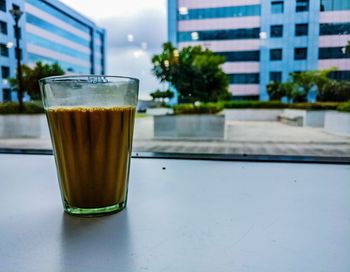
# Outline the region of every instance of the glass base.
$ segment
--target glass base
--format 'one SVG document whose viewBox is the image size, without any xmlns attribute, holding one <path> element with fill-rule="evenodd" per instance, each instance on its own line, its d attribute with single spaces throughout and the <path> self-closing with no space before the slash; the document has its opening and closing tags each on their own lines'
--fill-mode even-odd
<svg viewBox="0 0 350 272">
<path fill-rule="evenodd" d="M 77 216 L 88 217 L 92 217 L 108 215 L 122 211 L 126 206 L 126 202 L 122 202 L 115 205 L 105 207 L 97 208 L 82 208 L 72 207 L 68 205 L 70 204 L 64 203 L 64 208 L 65 212 L 71 215 Z"/>
</svg>

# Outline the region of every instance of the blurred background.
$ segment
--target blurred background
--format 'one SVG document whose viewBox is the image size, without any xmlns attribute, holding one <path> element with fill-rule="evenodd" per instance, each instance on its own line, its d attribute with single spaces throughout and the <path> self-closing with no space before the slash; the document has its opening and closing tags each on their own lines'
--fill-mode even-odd
<svg viewBox="0 0 350 272">
<path fill-rule="evenodd" d="M 0 148 L 19 148 L 50 149 L 51 145 L 38 87 L 37 80 L 45 76 L 65 74 L 100 74 L 132 76 L 140 79 L 140 100 L 137 110 L 134 141 L 134 151 L 218 154 L 263 154 L 349 157 L 350 153 L 350 0 L 181 0 L 127 1 L 85 0 L 0 0 L 0 62 L 1 66 L 0 97 Z"/>
</svg>

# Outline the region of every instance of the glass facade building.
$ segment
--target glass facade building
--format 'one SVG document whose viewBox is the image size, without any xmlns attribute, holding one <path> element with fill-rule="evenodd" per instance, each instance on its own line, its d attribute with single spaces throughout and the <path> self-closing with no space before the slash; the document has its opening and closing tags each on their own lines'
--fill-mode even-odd
<svg viewBox="0 0 350 272">
<path fill-rule="evenodd" d="M 0 62 L 1 64 L 0 101 L 16 100 L 16 94 L 11 91 L 7 78 L 16 76 L 15 40 L 14 29 L 14 20 L 8 11 L 16 5 L 24 12 L 19 22 L 21 33 L 20 45 L 22 49 L 22 64 L 33 65 L 38 61 L 51 64 L 57 62 L 69 74 L 106 74 L 106 35 L 105 30 L 97 26 L 94 22 L 60 2 L 56 0 L 1 0 L 0 15 Z"/>
<path fill-rule="evenodd" d="M 345 47 L 350 39 L 350 0 L 344 0 L 215 0 L 168 0 L 168 39 L 179 48 L 192 45 L 201 45 L 225 57 L 226 61 L 222 68 L 230 77 L 230 91 L 233 97 L 239 98 L 268 100 L 266 86 L 271 80 L 282 82 L 287 81 L 291 72 L 337 67 L 337 71 L 332 73 L 331 77 L 342 80 L 350 80 L 350 62 L 349 53 L 345 51 Z"/>
</svg>

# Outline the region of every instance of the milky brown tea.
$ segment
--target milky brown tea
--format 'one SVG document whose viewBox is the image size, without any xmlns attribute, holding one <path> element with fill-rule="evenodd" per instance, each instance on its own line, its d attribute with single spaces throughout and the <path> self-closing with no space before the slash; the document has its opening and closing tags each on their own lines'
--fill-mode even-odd
<svg viewBox="0 0 350 272">
<path fill-rule="evenodd" d="M 61 190 L 64 203 L 71 207 L 85 209 L 105 207 L 116 205 L 125 208 L 127 194 L 130 157 L 132 147 L 133 129 L 135 114 L 135 107 L 131 106 L 99 107 L 76 106 L 72 107 L 64 106 L 65 107 L 55 106 L 46 110 L 55 156 Z"/>
</svg>

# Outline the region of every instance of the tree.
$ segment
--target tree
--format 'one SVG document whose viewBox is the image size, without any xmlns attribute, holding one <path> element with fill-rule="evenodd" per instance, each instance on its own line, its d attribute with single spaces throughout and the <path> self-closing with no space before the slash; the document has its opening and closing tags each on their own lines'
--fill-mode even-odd
<svg viewBox="0 0 350 272">
<path fill-rule="evenodd" d="M 33 68 L 26 65 L 22 65 L 22 73 L 23 89 L 27 91 L 30 96 L 32 100 L 40 100 L 41 98 L 40 89 L 38 80 L 45 77 L 51 76 L 64 75 L 64 70 L 60 67 L 58 63 L 51 64 L 44 64 L 41 62 L 37 62 Z M 11 78 L 9 81 L 13 87 L 18 85 L 17 79 Z"/>
<path fill-rule="evenodd" d="M 160 100 L 161 100 L 163 106 L 164 104 L 165 106 L 165 99 L 170 99 L 174 97 L 174 93 L 170 90 L 163 91 L 159 90 L 154 91 L 156 92 L 150 93 L 150 97 L 151 96 L 153 101 Z"/>
<path fill-rule="evenodd" d="M 295 102 L 306 102 L 309 91 L 315 86 L 315 78 L 317 74 L 318 71 L 310 70 L 308 71 L 291 73 L 292 81 L 296 83 L 299 88 L 297 88 L 299 89 L 294 91 L 294 95 L 293 100 Z"/>
<path fill-rule="evenodd" d="M 219 99 L 228 95 L 228 89 L 229 81 L 227 76 L 222 70 L 221 65 L 225 62 L 225 58 L 215 54 L 211 51 L 200 46 L 186 47 L 179 51 L 168 42 L 163 44 L 163 51 L 158 55 L 153 55 L 152 60 L 153 65 L 152 72 L 161 82 L 167 82 L 171 84 L 176 88 L 180 95 L 180 99 L 189 99 L 193 102 L 197 101 L 210 102 L 218 101 Z"/>
<path fill-rule="evenodd" d="M 273 81 L 267 85 L 267 91 L 269 95 L 270 100 L 275 100 L 280 101 L 282 97 L 284 97 L 286 94 L 283 88 L 281 88 L 281 83 Z"/>
</svg>

